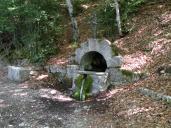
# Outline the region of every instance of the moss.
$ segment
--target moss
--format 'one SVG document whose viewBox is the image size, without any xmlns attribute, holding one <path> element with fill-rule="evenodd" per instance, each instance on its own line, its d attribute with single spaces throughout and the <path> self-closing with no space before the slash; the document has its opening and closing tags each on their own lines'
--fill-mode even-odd
<svg viewBox="0 0 171 128">
<path fill-rule="evenodd" d="M 134 74 L 133 72 L 126 70 L 121 70 L 122 74 L 126 76 L 126 77 L 133 78 Z"/>
<path fill-rule="evenodd" d="M 77 77 L 75 81 L 76 87 L 76 89 L 74 93 L 73 92 L 73 97 L 77 100 L 86 100 L 86 98 L 90 96 L 89 94 L 91 90 L 93 81 L 92 77 L 89 75 L 88 74 L 85 78 L 85 75 L 81 75 Z M 83 90 L 81 98 L 80 96 L 80 92 L 82 84 L 83 84 Z M 84 84 L 83 82 L 84 79 Z"/>
<path fill-rule="evenodd" d="M 112 45 L 112 52 L 113 56 L 118 56 L 119 54 L 119 49 L 116 45 Z"/>
</svg>

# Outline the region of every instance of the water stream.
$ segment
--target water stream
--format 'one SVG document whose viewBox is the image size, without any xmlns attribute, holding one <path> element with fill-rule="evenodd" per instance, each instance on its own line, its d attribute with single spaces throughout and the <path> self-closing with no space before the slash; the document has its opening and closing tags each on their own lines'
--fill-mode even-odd
<svg viewBox="0 0 171 128">
<path fill-rule="evenodd" d="M 72 86 L 71 90 L 74 90 L 76 86 L 75 83 L 75 77 L 73 77 L 72 80 Z"/>
<path fill-rule="evenodd" d="M 81 87 L 80 92 L 80 100 L 84 100 L 82 94 L 83 96 L 83 91 L 85 80 L 85 78 L 83 78 Z"/>
</svg>

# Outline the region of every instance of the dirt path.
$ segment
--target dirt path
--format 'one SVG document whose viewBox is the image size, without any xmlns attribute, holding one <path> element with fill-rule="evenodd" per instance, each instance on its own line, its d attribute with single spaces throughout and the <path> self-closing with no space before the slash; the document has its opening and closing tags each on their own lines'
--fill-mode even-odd
<svg viewBox="0 0 171 128">
<path fill-rule="evenodd" d="M 20 84 L 16 83 L 9 82 L 1 70 L 0 85 L 0 128 L 64 128 L 142 128 L 146 127 L 151 128 L 161 127 L 166 128 L 171 128 L 171 109 L 169 105 L 165 105 L 159 102 L 153 101 L 136 93 L 134 88 L 130 87 L 122 88 L 124 87 L 116 88 L 105 94 L 100 96 L 93 100 L 84 102 L 77 102 L 63 95 L 59 92 L 54 90 L 45 88 L 34 90 L 29 88 L 30 84 L 28 82 Z"/>
</svg>

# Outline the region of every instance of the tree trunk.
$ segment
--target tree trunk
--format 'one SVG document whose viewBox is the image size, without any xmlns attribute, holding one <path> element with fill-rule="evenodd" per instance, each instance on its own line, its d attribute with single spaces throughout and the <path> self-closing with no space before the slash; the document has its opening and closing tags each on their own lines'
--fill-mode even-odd
<svg viewBox="0 0 171 128">
<path fill-rule="evenodd" d="M 71 20 L 72 25 L 73 39 L 76 43 L 77 42 L 79 37 L 79 32 L 77 23 L 76 19 L 73 15 L 73 6 L 71 0 L 66 0 L 66 5 L 67 3 L 68 10 Z"/>
<path fill-rule="evenodd" d="M 118 0 L 114 0 L 115 4 L 116 14 L 116 18 L 118 29 L 119 35 L 122 36 L 123 36 L 122 31 L 121 24 L 120 13 Z"/>
</svg>

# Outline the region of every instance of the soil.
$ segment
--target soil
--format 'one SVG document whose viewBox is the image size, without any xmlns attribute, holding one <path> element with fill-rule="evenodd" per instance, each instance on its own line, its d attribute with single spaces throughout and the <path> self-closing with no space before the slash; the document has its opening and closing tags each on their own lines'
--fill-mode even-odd
<svg viewBox="0 0 171 128">
<path fill-rule="evenodd" d="M 105 128 L 128 128 L 139 127 L 143 128 L 147 127 L 151 128 L 156 127 L 161 127 L 170 128 L 171 124 L 171 106 L 151 99 L 143 96 L 139 94 L 135 91 L 137 86 L 136 84 L 123 87 L 114 88 L 92 99 L 82 102 L 76 101 L 60 92 L 56 90 L 48 88 L 43 88 L 33 89 L 29 87 L 33 84 L 28 81 L 21 83 L 13 83 L 9 81 L 6 77 L 6 73 L 1 70 L 0 87 L 0 127 L 3 128 L 61 128 Z"/>
</svg>

